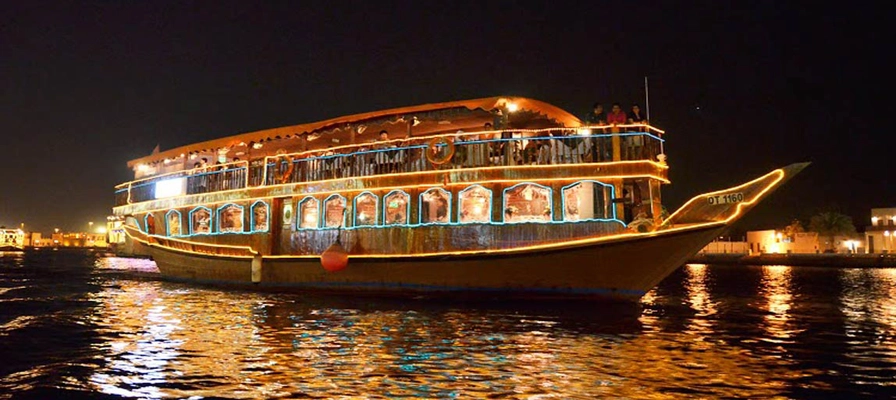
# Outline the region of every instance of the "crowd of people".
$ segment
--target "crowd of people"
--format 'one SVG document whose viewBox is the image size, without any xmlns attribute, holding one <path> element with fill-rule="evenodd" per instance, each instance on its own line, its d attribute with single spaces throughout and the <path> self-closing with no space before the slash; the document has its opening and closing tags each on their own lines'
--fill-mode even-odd
<svg viewBox="0 0 896 400">
<path fill-rule="evenodd" d="M 506 129 L 496 129 L 492 122 L 486 122 L 479 133 L 466 134 L 462 130 L 445 138 L 455 150 L 441 168 L 467 168 L 493 166 L 564 164 L 613 161 L 612 139 L 606 135 L 596 135 L 590 138 L 582 137 L 576 129 L 546 131 L 538 137 Z M 381 130 L 375 140 L 352 150 L 353 155 L 339 153 L 332 145 L 311 154 L 301 161 L 278 152 L 272 169 L 268 168 L 266 184 L 294 182 L 428 170 L 439 166 L 432 162 L 433 158 L 443 157 L 448 148 L 447 144 L 431 146 L 428 139 L 408 138 L 393 140 L 387 130 Z M 238 177 L 225 173 L 240 159 L 236 158 L 226 165 L 210 165 L 205 157 L 194 164 L 191 174 L 205 176 L 197 180 L 190 192 L 225 190 L 235 186 L 237 180 L 244 179 L 242 175 Z M 638 104 L 633 104 L 629 112 L 623 112 L 619 103 L 613 103 L 608 114 L 601 103 L 595 103 L 583 121 L 590 126 L 606 126 L 647 123 L 646 117 Z M 643 136 L 629 135 L 622 138 L 621 160 L 638 159 L 648 156 Z M 250 185 L 260 185 L 264 167 L 262 158 L 251 164 Z M 307 151 L 309 138 L 305 134 L 300 136 L 300 152 Z"/>
<path fill-rule="evenodd" d="M 585 116 L 584 122 L 590 125 L 611 125 L 634 124 L 648 124 L 648 120 L 638 104 L 633 104 L 628 113 L 623 112 L 620 103 L 614 103 L 612 104 L 610 113 L 606 113 L 602 104 L 598 102 L 593 104 L 592 111 Z"/>
</svg>

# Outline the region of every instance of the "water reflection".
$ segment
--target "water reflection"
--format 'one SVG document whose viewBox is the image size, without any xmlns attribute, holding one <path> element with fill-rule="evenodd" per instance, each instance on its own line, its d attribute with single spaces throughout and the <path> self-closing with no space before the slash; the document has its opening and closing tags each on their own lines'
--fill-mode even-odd
<svg viewBox="0 0 896 400">
<path fill-rule="evenodd" d="M 687 303 L 696 313 L 690 321 L 686 330 L 687 333 L 698 335 L 707 335 L 712 333 L 715 323 L 714 319 L 717 312 L 717 303 L 713 299 L 708 288 L 708 267 L 703 264 L 688 264 L 684 267 L 688 278 L 685 283 L 685 288 L 687 292 Z"/>
<path fill-rule="evenodd" d="M 891 362 L 896 362 L 896 299 L 896 270 L 888 269 L 843 269 L 840 276 L 842 288 L 841 299 L 841 311 L 845 318 L 844 325 L 846 340 L 845 356 L 850 360 L 846 364 L 858 371 L 851 379 L 860 384 L 883 384 L 889 386 L 896 385 L 889 373 L 882 375 L 878 367 L 878 360 L 882 358 Z"/>
<path fill-rule="evenodd" d="M 792 336 L 798 332 L 791 328 L 790 321 L 790 312 L 793 299 L 791 291 L 791 267 L 777 265 L 773 266 L 763 266 L 759 294 L 762 298 L 766 312 L 763 318 L 762 327 L 766 335 L 766 340 L 775 343 L 782 343 L 789 342 Z"/>
<path fill-rule="evenodd" d="M 3 287 L 28 286 L 0 294 L 0 298 L 24 298 L 3 304 L 11 317 L 30 316 L 30 324 L 10 324 L 3 339 L 5 364 L 0 365 L 0 392 L 35 398 L 97 397 L 95 393 L 134 398 L 294 398 L 305 397 L 332 398 L 408 397 L 431 398 L 825 398 L 896 395 L 891 376 L 894 368 L 896 270 L 861 271 L 775 267 L 732 267 L 688 265 L 634 304 L 627 306 L 589 302 L 474 303 L 257 292 L 170 283 L 153 278 L 151 261 L 90 258 L 90 273 L 70 274 L 55 284 L 47 275 L 27 275 L 34 267 L 4 269 Z M 130 263 L 139 273 L 124 273 Z"/>
</svg>

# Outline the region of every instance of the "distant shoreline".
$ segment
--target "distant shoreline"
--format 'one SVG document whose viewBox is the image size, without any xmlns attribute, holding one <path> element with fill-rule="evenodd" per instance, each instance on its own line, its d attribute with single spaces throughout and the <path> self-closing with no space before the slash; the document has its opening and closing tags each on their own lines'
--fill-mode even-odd
<svg viewBox="0 0 896 400">
<path fill-rule="evenodd" d="M 799 266 L 857 268 L 891 268 L 896 267 L 896 254 L 830 254 L 826 253 L 814 254 L 768 254 L 754 255 L 740 254 L 700 253 L 689 259 L 687 263 L 742 265 L 776 265 Z"/>
</svg>

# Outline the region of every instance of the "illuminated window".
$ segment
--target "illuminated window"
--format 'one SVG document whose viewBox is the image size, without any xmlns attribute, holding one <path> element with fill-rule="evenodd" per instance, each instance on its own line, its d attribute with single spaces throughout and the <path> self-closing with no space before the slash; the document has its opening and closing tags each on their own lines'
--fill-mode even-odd
<svg viewBox="0 0 896 400">
<path fill-rule="evenodd" d="M 256 201 L 251 208 L 252 213 L 251 232 L 266 232 L 269 228 L 268 218 L 269 214 L 269 206 L 264 201 Z"/>
<path fill-rule="evenodd" d="M 611 201 L 614 195 L 614 188 L 610 185 L 595 181 L 584 181 L 577 182 L 562 189 L 563 207 L 563 219 L 567 221 L 578 221 L 615 218 L 615 211 L 611 205 Z"/>
<path fill-rule="evenodd" d="M 233 204 L 227 204 L 218 208 L 217 212 L 218 232 L 243 232 L 243 227 L 244 207 Z"/>
<path fill-rule="evenodd" d="M 510 223 L 531 222 L 546 222 L 552 220 L 551 188 L 532 183 L 521 183 L 504 190 L 504 222 Z"/>
<path fill-rule="evenodd" d="M 127 216 L 129 217 L 126 217 L 124 225 L 128 225 L 137 228 L 138 230 L 142 230 L 142 229 L 139 222 L 136 217 L 131 216 Z"/>
<path fill-rule="evenodd" d="M 166 213 L 166 232 L 167 236 L 181 236 L 181 221 L 182 217 L 180 212 L 176 210 L 171 210 Z"/>
<path fill-rule="evenodd" d="M 420 194 L 420 221 L 424 224 L 435 224 L 448 223 L 450 213 L 451 193 L 441 188 L 432 188 Z"/>
<path fill-rule="evenodd" d="M 353 226 L 369 226 L 376 225 L 378 220 L 377 216 L 378 202 L 378 197 L 370 192 L 365 192 L 355 197 L 354 212 L 355 210 Z"/>
<path fill-rule="evenodd" d="M 344 226 L 345 222 L 345 217 L 346 199 L 339 195 L 333 194 L 324 201 L 325 221 L 325 227 L 332 228 Z"/>
<path fill-rule="evenodd" d="M 384 213 L 385 225 L 404 225 L 408 223 L 408 217 L 410 210 L 410 198 L 407 193 L 400 191 L 393 191 L 384 196 Z"/>
<path fill-rule="evenodd" d="M 479 185 L 475 185 L 467 188 L 458 193 L 459 203 L 459 212 L 458 221 L 461 223 L 491 223 L 492 199 L 492 191 L 485 188 Z"/>
<path fill-rule="evenodd" d="M 307 197 L 299 203 L 299 211 L 300 217 L 298 221 L 299 227 L 301 229 L 311 229 L 319 227 L 319 204 L 318 200 L 312 197 Z"/>
<path fill-rule="evenodd" d="M 190 234 L 206 234 L 210 233 L 211 221 L 211 209 L 204 207 L 198 207 L 189 212 L 190 222 Z"/>
<path fill-rule="evenodd" d="M 146 233 L 152 235 L 156 233 L 155 226 L 154 215 L 151 213 L 149 213 L 144 216 L 144 225 Z"/>
</svg>

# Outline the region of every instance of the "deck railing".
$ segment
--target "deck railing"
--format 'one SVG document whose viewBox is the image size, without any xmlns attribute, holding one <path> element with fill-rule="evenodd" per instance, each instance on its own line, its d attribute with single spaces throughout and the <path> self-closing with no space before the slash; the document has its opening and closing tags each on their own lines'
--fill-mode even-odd
<svg viewBox="0 0 896 400">
<path fill-rule="evenodd" d="M 245 160 L 238 162 L 163 174 L 116 186 L 115 196 L 116 206 L 150 200 L 169 195 L 187 195 L 245 188 L 248 182 L 248 164 Z M 157 187 L 159 182 L 169 182 L 175 185 L 170 194 L 157 196 Z"/>
<path fill-rule="evenodd" d="M 440 143 L 430 147 L 431 137 L 400 140 L 344 146 L 330 149 L 266 157 L 263 163 L 250 165 L 245 161 L 226 165 L 167 174 L 136 181 L 116 187 L 116 206 L 155 199 L 156 182 L 186 177 L 184 194 L 194 194 L 244 188 L 248 186 L 274 185 L 342 178 L 362 177 L 382 174 L 482 167 L 500 167 L 520 165 L 554 165 L 636 160 L 655 160 L 662 151 L 661 131 L 645 125 L 617 127 L 556 128 L 537 130 L 516 130 L 464 133 L 441 135 L 454 145 L 454 156 L 440 166 L 432 163 L 425 157 L 428 151 L 445 152 L 448 144 Z"/>
</svg>

